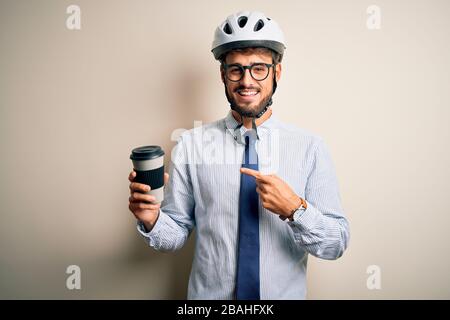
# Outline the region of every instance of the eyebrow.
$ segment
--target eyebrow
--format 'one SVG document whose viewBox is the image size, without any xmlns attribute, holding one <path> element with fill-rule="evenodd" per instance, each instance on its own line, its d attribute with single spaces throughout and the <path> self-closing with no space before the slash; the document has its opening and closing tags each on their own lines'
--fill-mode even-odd
<svg viewBox="0 0 450 320">
<path fill-rule="evenodd" d="M 266 62 L 260 61 L 252 61 L 248 64 L 250 65 L 255 64 L 259 64 L 259 63 L 263 64 L 267 64 Z M 242 67 L 242 64 L 238 63 L 228 63 L 228 65 L 241 65 Z"/>
</svg>

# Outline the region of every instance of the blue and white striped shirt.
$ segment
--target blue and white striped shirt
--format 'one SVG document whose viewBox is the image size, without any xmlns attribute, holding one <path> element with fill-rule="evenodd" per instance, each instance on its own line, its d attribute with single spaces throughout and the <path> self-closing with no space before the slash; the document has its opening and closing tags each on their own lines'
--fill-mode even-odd
<svg viewBox="0 0 450 320">
<path fill-rule="evenodd" d="M 196 227 L 196 240 L 194 258 L 189 280 L 188 299 L 234 299 L 237 257 L 240 172 L 245 145 L 240 140 L 247 129 L 243 126 L 235 130 L 238 125 L 230 110 L 226 118 L 183 132 L 173 150 L 169 171 L 170 177 L 161 206 L 159 218 L 151 231 L 147 233 L 139 221 L 138 229 L 150 246 L 157 250 L 170 251 L 180 249 L 185 243 L 191 231 Z M 260 252 L 260 299 L 304 299 L 306 295 L 306 274 L 308 254 L 324 259 L 337 259 L 342 255 L 349 242 L 349 227 L 342 208 L 335 169 L 325 143 L 322 138 L 307 131 L 281 122 L 273 115 L 258 127 L 258 139 L 256 143 L 260 172 L 264 174 L 275 174 L 289 184 L 296 194 L 306 200 L 308 208 L 291 222 L 282 219 L 259 204 Z"/>
</svg>

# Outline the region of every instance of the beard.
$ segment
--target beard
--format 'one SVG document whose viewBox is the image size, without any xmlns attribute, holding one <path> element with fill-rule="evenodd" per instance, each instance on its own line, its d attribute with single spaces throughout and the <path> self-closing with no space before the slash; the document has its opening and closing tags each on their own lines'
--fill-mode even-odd
<svg viewBox="0 0 450 320">
<path fill-rule="evenodd" d="M 228 91 L 226 87 L 225 89 L 227 98 L 230 104 L 231 108 L 232 109 L 238 112 L 241 116 L 245 117 L 254 118 L 261 112 L 265 109 L 264 108 L 270 104 L 272 96 L 272 94 L 270 94 L 263 98 L 260 103 L 256 106 L 252 107 L 239 105 L 236 101 L 232 96 L 228 94 Z M 236 91 L 240 89 L 239 87 Z"/>
</svg>

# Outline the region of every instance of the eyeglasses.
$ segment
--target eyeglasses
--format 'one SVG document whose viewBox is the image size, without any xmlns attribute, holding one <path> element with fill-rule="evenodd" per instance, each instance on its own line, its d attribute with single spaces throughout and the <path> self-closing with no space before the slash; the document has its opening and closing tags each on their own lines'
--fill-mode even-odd
<svg viewBox="0 0 450 320">
<path fill-rule="evenodd" d="M 269 74 L 270 68 L 276 64 L 259 63 L 255 63 L 247 66 L 243 66 L 239 64 L 225 64 L 224 62 L 223 66 L 225 71 L 226 78 L 232 82 L 236 82 L 240 81 L 243 77 L 246 69 L 250 70 L 250 76 L 257 81 L 262 81 L 266 79 Z"/>
</svg>

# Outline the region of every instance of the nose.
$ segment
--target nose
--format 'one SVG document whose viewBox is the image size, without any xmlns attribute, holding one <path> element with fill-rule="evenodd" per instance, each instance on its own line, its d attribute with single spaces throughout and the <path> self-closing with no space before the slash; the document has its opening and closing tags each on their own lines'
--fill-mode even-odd
<svg viewBox="0 0 450 320">
<path fill-rule="evenodd" d="M 240 82 L 241 82 L 242 85 L 246 86 L 253 83 L 253 79 L 250 73 L 250 69 L 244 69 L 244 73 L 242 78 Z"/>
</svg>

